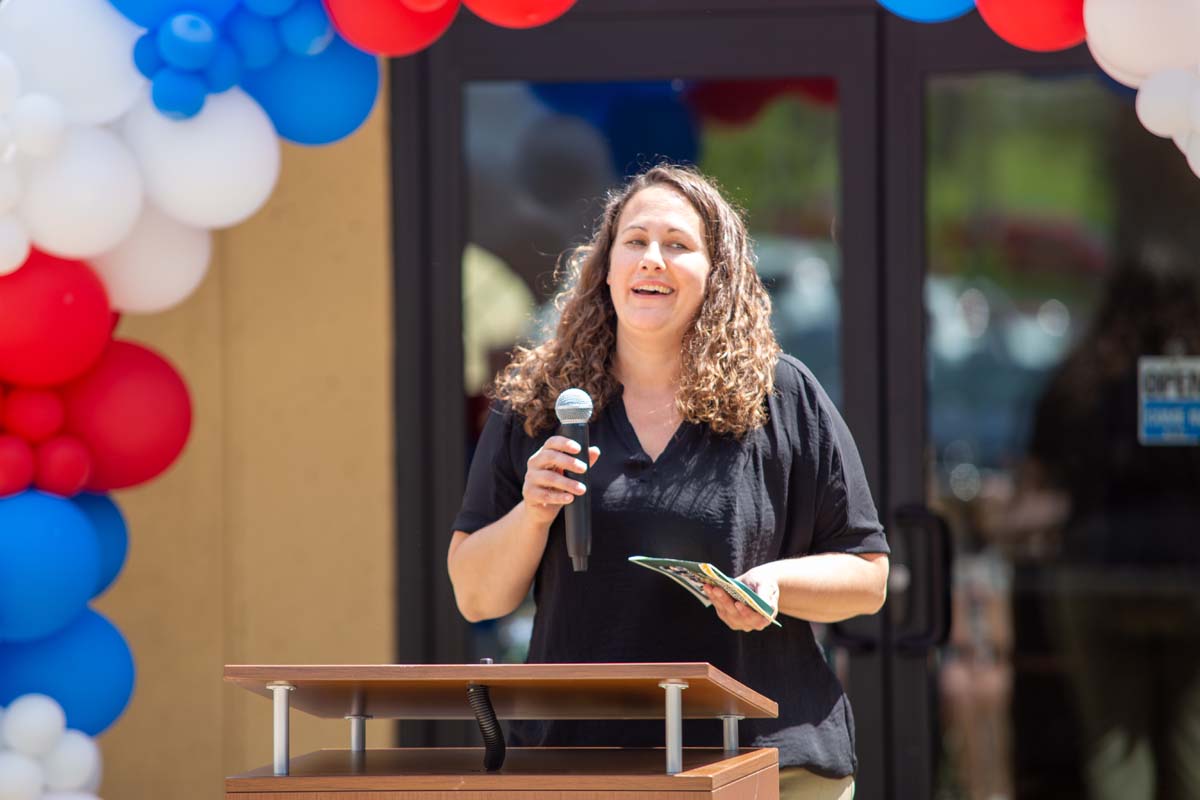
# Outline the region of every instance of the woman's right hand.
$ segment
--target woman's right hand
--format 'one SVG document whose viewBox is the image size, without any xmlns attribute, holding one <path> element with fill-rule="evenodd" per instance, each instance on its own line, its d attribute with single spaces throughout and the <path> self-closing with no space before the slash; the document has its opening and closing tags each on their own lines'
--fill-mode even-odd
<svg viewBox="0 0 1200 800">
<path fill-rule="evenodd" d="M 563 472 L 582 474 L 594 464 L 601 453 L 598 447 L 589 448 L 589 463 L 587 468 L 577 456 L 580 450 L 578 442 L 558 435 L 548 438 L 543 446 L 528 459 L 522 494 L 528 513 L 538 522 L 547 526 L 552 523 L 562 507 L 586 492 L 584 486 L 575 479 L 565 476 Z"/>
</svg>

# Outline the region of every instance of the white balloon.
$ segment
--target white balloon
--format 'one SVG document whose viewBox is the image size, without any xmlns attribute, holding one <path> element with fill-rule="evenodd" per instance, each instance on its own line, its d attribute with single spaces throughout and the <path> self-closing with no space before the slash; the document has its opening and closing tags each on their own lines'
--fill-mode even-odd
<svg viewBox="0 0 1200 800">
<path fill-rule="evenodd" d="M 168 215 L 197 228 L 222 228 L 235 225 L 253 214 L 268 200 L 280 172 L 280 146 L 271 121 L 259 105 L 239 88 L 208 97 L 202 112 L 188 120 L 170 120 L 157 111 L 147 95 L 139 101 L 124 120 L 122 130 L 142 168 L 148 197 Z"/>
<path fill-rule="evenodd" d="M 117 136 L 106 129 L 77 126 L 69 129 L 59 152 L 51 158 L 32 162 L 20 210 L 33 242 L 41 249 L 67 258 L 85 258 L 100 254 L 114 247 L 129 234 L 141 212 L 143 201 L 143 185 L 136 160 Z"/>
<path fill-rule="evenodd" d="M 6 0 L 0 19 L 0 46 L 15 62 L 26 90 L 49 93 L 62 103 L 71 122 L 101 124 L 113 121 L 126 112 L 135 101 L 146 80 L 136 69 L 131 55 L 134 44 L 143 31 L 122 15 L 106 0 Z"/>
<path fill-rule="evenodd" d="M 21 91 L 20 78 L 16 65 L 5 53 L 0 52 L 0 114 L 7 113 L 12 107 Z"/>
<path fill-rule="evenodd" d="M 93 775 L 98 770 L 101 758 L 99 748 L 91 737 L 77 730 L 67 730 L 54 748 L 42 760 L 45 784 L 51 790 L 79 790 L 84 788 Z"/>
<path fill-rule="evenodd" d="M 1200 178 L 1200 132 L 1193 131 L 1188 134 L 1186 145 L 1184 150 L 1189 166 L 1196 175 Z"/>
<path fill-rule="evenodd" d="M 1200 76 L 1192 69 L 1173 69 L 1156 73 L 1144 81 L 1137 94 L 1135 107 L 1138 118 L 1146 129 L 1158 136 L 1171 137 L 1187 131 L 1191 126 L 1192 97 L 1200 86 Z"/>
<path fill-rule="evenodd" d="M 103 770 L 103 761 L 97 763 L 97 767 L 93 773 L 81 788 L 85 792 L 98 793 L 100 787 L 102 782 Z"/>
<path fill-rule="evenodd" d="M 41 796 L 41 800 L 101 800 L 96 795 L 89 792 L 77 791 L 68 791 L 56 792 L 47 793 Z"/>
<path fill-rule="evenodd" d="M 147 203 L 140 218 L 130 235 L 113 250 L 94 258 L 90 262 L 106 287 L 113 308 L 122 312 L 153 313 L 165 310 L 181 302 L 192 293 L 205 277 L 210 260 L 212 247 L 210 231 L 185 225 Z"/>
<path fill-rule="evenodd" d="M 20 174 L 15 165 L 0 163 L 0 215 L 6 215 L 15 208 L 20 201 L 23 191 L 23 186 Z"/>
<path fill-rule="evenodd" d="M 22 154 L 37 157 L 46 157 L 54 154 L 61 145 L 66 129 L 65 111 L 60 103 L 48 95 L 37 93 L 30 93 L 19 98 L 14 105 L 8 117 L 12 132 L 13 141 Z"/>
<path fill-rule="evenodd" d="M 1093 59 L 1102 70 L 1114 80 L 1126 86 L 1133 88 L 1139 87 L 1141 83 L 1141 78 L 1135 75 L 1130 74 L 1119 69 L 1110 63 L 1093 48 L 1089 46 L 1089 51 Z"/>
<path fill-rule="evenodd" d="M 10 274 L 22 266 L 28 258 L 31 250 L 31 241 L 23 223 L 13 215 L 0 217 L 0 275 Z"/>
<path fill-rule="evenodd" d="M 62 708 L 53 698 L 39 694 L 26 694 L 13 701 L 8 707 L 0 728 L 0 738 L 10 750 L 32 757 L 43 756 L 54 748 L 65 732 L 65 714 Z"/>
<path fill-rule="evenodd" d="M 1187 67 L 1197 61 L 1196 48 L 1200 38 L 1200 3 L 1189 0 L 1085 0 L 1084 17 L 1088 45 L 1101 67 L 1116 79 L 1133 87 L 1151 75 L 1167 69 Z"/>
<path fill-rule="evenodd" d="M 38 800 L 42 797 L 43 777 L 41 768 L 37 761 L 24 754 L 13 752 L 0 752 L 0 800 Z"/>
<path fill-rule="evenodd" d="M 1197 89 L 1190 94 L 1186 102 L 1186 108 L 1188 109 L 1187 122 L 1182 131 L 1175 135 L 1176 143 L 1179 144 L 1179 139 L 1182 138 L 1186 141 L 1186 137 L 1191 131 L 1200 130 L 1200 83 L 1198 83 Z"/>
</svg>

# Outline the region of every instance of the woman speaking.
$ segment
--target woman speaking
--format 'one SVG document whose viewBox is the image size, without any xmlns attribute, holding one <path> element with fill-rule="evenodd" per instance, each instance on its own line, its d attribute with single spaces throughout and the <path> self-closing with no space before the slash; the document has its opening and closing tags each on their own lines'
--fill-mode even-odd
<svg viewBox="0 0 1200 800">
<path fill-rule="evenodd" d="M 709 181 L 691 169 L 659 165 L 639 175 L 610 197 L 591 242 L 568 259 L 573 275 L 558 301 L 561 314 L 554 336 L 532 349 L 520 348 L 494 385 L 494 405 L 475 454 L 447 558 L 459 610 L 471 621 L 500 617 L 516 610 L 532 586 L 537 607 L 528 659 L 531 663 L 705 661 L 779 703 L 779 718 L 741 723 L 743 744 L 779 748 L 783 798 L 850 798 L 856 766 L 853 720 L 846 697 L 805 621 L 831 622 L 878 611 L 884 601 L 889 552 L 853 438 L 826 394 L 802 362 L 781 353 L 770 326 L 770 301 L 757 273 L 744 220 Z M 720 590 L 709 590 L 710 610 L 671 582 L 626 560 L 633 555 L 704 561 L 740 578 L 792 620 L 776 627 Z M 662 745 L 662 723 L 618 721 L 513 722 L 512 744 L 538 746 Z M 592 549 L 587 572 L 573 572 L 560 511 L 586 489 L 564 472 L 586 472 L 592 513 Z M 569 387 L 580 387 L 594 399 L 588 454 L 556 432 L 555 399 Z M 720 744 L 720 721 L 685 722 L 685 744 Z"/>
</svg>

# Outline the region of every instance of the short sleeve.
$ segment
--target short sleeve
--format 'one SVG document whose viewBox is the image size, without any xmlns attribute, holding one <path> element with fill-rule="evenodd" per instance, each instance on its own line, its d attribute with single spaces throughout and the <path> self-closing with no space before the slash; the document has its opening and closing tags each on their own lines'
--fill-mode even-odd
<svg viewBox="0 0 1200 800">
<path fill-rule="evenodd" d="M 857 448 L 848 427 L 831 401 L 822 391 L 818 407 L 823 418 L 819 426 L 823 440 L 819 448 L 827 477 L 817 488 L 812 553 L 841 552 L 857 554 L 890 552 Z"/>
<path fill-rule="evenodd" d="M 786 364 L 794 368 L 777 370 L 777 382 L 796 404 L 788 409 L 788 437 L 792 453 L 789 498 L 789 529 L 785 535 L 783 555 L 789 557 L 832 552 L 859 554 L 890 552 L 854 439 L 836 407 L 808 369 L 786 355 Z"/>
<path fill-rule="evenodd" d="M 451 530 L 472 533 L 498 520 L 520 502 L 522 478 L 518 474 L 513 462 L 514 413 L 505 407 L 493 405 L 490 411 L 472 460 L 462 505 Z"/>
</svg>

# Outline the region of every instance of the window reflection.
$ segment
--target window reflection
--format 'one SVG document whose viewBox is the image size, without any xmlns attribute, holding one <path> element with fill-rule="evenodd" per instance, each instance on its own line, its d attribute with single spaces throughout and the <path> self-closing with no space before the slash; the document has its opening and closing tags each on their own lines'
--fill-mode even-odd
<svg viewBox="0 0 1200 800">
<path fill-rule="evenodd" d="M 1200 797 L 1195 726 L 1200 717 L 1200 670 L 1200 449 L 1146 448 L 1137 439 L 1137 358 L 1172 353 L 1200 354 L 1200 273 L 1190 251 L 1194 225 L 1172 225 L 1183 207 L 1200 213 L 1200 192 L 1181 159 L 1165 159 L 1161 142 L 1127 135 L 1134 121 L 1130 103 L 1088 76 L 1048 79 L 1029 76 L 992 75 L 934 79 L 928 86 L 928 277 L 926 283 L 930 502 L 950 520 L 956 541 L 951 642 L 939 658 L 943 741 L 939 797 Z M 1163 189 L 1148 193 L 1152 174 Z"/>
</svg>

